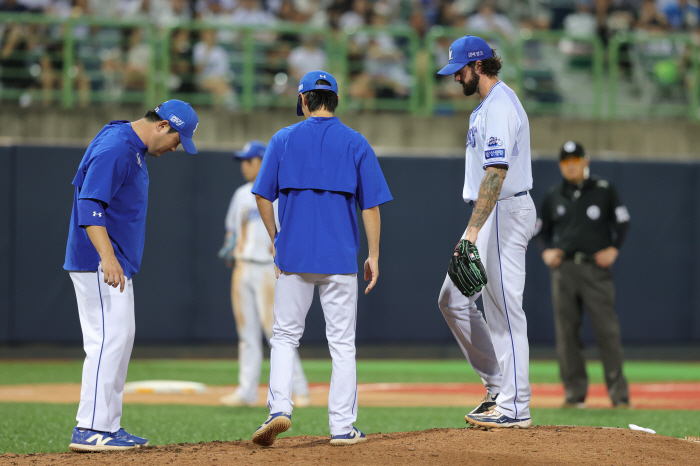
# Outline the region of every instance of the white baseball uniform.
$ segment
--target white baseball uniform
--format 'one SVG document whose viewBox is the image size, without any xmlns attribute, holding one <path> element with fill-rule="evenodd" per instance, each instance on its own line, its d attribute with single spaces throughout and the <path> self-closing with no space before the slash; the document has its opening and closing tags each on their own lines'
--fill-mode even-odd
<svg viewBox="0 0 700 466">
<path fill-rule="evenodd" d="M 466 148 L 465 181 L 463 195 L 465 202 L 472 203 L 476 201 L 486 168 L 491 165 L 506 165 L 508 169 L 499 198 L 491 214 L 479 232 L 476 243 L 487 273 L 488 282 L 480 294 L 468 298 L 461 294 L 447 275 L 439 296 L 439 307 L 468 361 L 474 368 L 491 394 L 498 394 L 497 407 L 502 414 L 515 419 L 530 419 L 529 404 L 531 393 L 529 381 L 529 351 L 526 319 L 522 304 L 525 281 L 525 258 L 527 245 L 534 233 L 536 221 L 536 209 L 528 192 L 532 187 L 529 126 L 528 118 L 515 92 L 499 80 L 471 115 Z M 475 302 L 479 295 L 483 297 L 484 314 L 479 313 Z"/>
<path fill-rule="evenodd" d="M 254 195 L 251 191 L 253 183 L 248 182 L 237 189 L 232 198 L 226 217 L 225 226 L 227 231 L 234 235 L 235 241 L 234 257 L 235 261 L 231 285 L 231 298 L 239 341 L 239 385 L 236 392 L 243 402 L 251 404 L 257 401 L 263 353 L 261 331 L 268 342 L 272 338 L 273 312 L 275 289 L 275 271 L 269 236 L 259 213 Z M 295 395 L 309 395 L 308 383 L 305 377 L 298 351 L 294 351 L 292 389 Z"/>
</svg>

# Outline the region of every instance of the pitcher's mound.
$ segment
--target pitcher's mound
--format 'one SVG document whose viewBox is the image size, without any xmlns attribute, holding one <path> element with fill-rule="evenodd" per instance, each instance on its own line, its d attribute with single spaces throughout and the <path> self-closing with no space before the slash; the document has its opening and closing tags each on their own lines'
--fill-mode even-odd
<svg viewBox="0 0 700 466">
<path fill-rule="evenodd" d="M 260 447 L 248 441 L 183 444 L 148 447 L 134 451 L 84 454 L 67 453 L 26 455 L 0 455 L 0 464 L 34 465 L 39 464 L 67 465 L 82 464 L 115 465 L 119 464 L 178 465 L 285 465 L 289 464 L 308 465 L 386 465 L 445 464 L 493 465 L 504 464 L 531 465 L 555 464 L 596 465 L 606 464 L 625 465 L 697 464 L 700 453 L 700 443 L 669 437 L 622 429 L 562 426 L 536 426 L 526 430 L 500 429 L 485 430 L 475 429 L 435 429 L 417 432 L 402 432 L 386 434 L 369 434 L 367 443 L 342 447 L 330 447 L 329 437 L 298 436 L 278 439 L 272 447 Z"/>
</svg>

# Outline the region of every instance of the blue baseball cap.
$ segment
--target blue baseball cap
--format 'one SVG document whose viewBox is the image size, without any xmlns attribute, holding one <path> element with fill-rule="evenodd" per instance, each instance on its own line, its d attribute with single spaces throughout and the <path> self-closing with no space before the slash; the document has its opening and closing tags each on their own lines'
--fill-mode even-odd
<svg viewBox="0 0 700 466">
<path fill-rule="evenodd" d="M 307 73 L 303 76 L 299 84 L 298 91 L 301 94 L 313 90 L 324 90 L 331 91 L 337 95 L 338 93 L 338 87 L 336 79 L 328 72 L 320 70 L 316 70 Z M 315 84 L 320 78 L 329 82 L 330 86 L 327 85 Z M 297 116 L 303 116 L 301 105 L 297 102 Z"/>
<path fill-rule="evenodd" d="M 242 150 L 234 152 L 234 160 L 248 160 L 256 157 L 263 158 L 266 149 L 266 145 L 261 141 L 257 140 L 253 140 L 246 143 Z"/>
<path fill-rule="evenodd" d="M 177 130 L 180 134 L 180 140 L 185 151 L 190 154 L 197 154 L 192 138 L 197 128 L 199 121 L 198 116 L 189 103 L 173 99 L 167 101 L 156 107 L 155 112 L 162 118 L 170 123 L 170 126 Z"/>
<path fill-rule="evenodd" d="M 482 38 L 475 36 L 468 35 L 458 39 L 451 44 L 449 52 L 449 63 L 436 74 L 445 76 L 454 74 L 459 71 L 471 62 L 490 58 L 494 55 L 491 48 Z"/>
</svg>

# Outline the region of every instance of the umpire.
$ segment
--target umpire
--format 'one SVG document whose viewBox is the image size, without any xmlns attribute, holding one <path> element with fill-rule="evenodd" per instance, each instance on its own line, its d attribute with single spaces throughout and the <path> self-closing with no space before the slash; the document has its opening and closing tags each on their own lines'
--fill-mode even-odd
<svg viewBox="0 0 700 466">
<path fill-rule="evenodd" d="M 536 238 L 542 251 L 542 258 L 551 271 L 553 301 L 556 332 L 556 348 L 561 378 L 565 387 L 565 407 L 585 407 L 588 384 L 581 333 L 583 310 L 585 304 L 593 325 L 604 369 L 604 373 L 609 395 L 615 407 L 629 407 L 628 385 L 623 373 L 623 353 L 618 319 L 614 309 L 615 291 L 610 268 L 616 259 L 629 227 L 629 214 L 612 185 L 605 180 L 588 177 L 589 160 L 580 144 L 570 141 L 565 143 L 560 152 L 560 169 L 564 180 L 550 189 L 540 209 L 541 218 L 538 222 L 539 232 Z"/>
</svg>

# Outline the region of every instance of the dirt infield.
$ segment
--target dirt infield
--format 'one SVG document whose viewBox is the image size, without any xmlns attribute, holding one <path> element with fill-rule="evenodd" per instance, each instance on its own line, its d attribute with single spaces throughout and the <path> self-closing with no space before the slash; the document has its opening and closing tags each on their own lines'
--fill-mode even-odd
<svg viewBox="0 0 700 466">
<path fill-rule="evenodd" d="M 169 465 L 252 465 L 282 464 L 301 465 L 315 464 L 338 465 L 392 465 L 457 464 L 482 465 L 507 464 L 530 465 L 597 465 L 604 464 L 627 465 L 666 465 L 697 464 L 700 453 L 700 443 L 621 429 L 560 426 L 539 426 L 526 430 L 500 429 L 485 430 L 475 429 L 433 429 L 427 431 L 369 435 L 366 444 L 331 448 L 328 437 L 289 437 L 278 440 L 272 447 L 262 448 L 249 441 L 184 444 L 150 447 L 134 451 L 86 454 L 64 453 L 24 455 L 0 454 L 0 465 L 36 465 L 51 464 L 57 466 L 91 464 L 109 465 L 128 464 Z"/>
<path fill-rule="evenodd" d="M 406 407 L 476 406 L 484 393 L 483 385 L 450 383 L 443 384 L 407 383 L 359 384 L 359 401 L 362 406 Z M 639 409 L 671 409 L 700 410 L 700 383 L 656 383 L 652 384 L 630 384 L 632 406 Z M 0 402 L 7 401 L 62 403 L 79 403 L 80 384 L 0 385 Z M 125 394 L 124 403 L 164 404 L 220 405 L 219 399 L 224 395 L 232 392 L 234 387 L 210 386 L 204 394 L 177 394 L 139 393 Z M 559 384 L 533 384 L 531 407 L 560 407 L 563 401 L 563 387 Z M 606 408 L 611 406 L 605 385 L 591 385 L 586 404 L 592 408 Z M 329 384 L 311 384 L 312 406 L 327 406 Z M 260 386 L 259 405 L 264 407 L 267 387 Z"/>
</svg>

